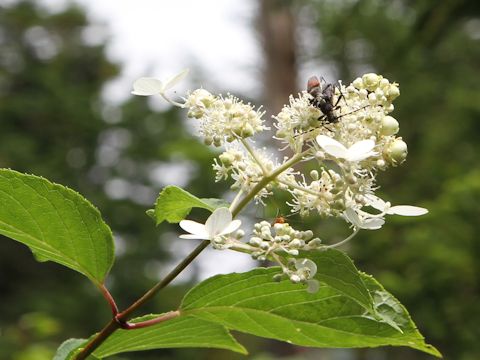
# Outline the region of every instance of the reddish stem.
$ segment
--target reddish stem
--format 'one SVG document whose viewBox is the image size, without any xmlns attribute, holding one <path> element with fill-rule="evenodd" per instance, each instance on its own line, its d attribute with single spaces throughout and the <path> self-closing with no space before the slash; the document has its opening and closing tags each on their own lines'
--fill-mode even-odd
<svg viewBox="0 0 480 360">
<path fill-rule="evenodd" d="M 180 311 L 176 310 L 177 311 L 171 311 L 158 317 L 149 320 L 133 323 L 131 323 L 127 321 L 122 320 L 117 316 L 115 319 L 122 329 L 129 330 L 137 329 L 146 327 L 154 325 L 174 318 L 180 316 Z"/>
<path fill-rule="evenodd" d="M 113 297 L 104 284 L 101 284 L 99 287 L 105 299 L 106 299 L 110 306 L 113 316 L 116 317 L 119 312 L 118 306 L 117 306 L 115 301 Z"/>
</svg>

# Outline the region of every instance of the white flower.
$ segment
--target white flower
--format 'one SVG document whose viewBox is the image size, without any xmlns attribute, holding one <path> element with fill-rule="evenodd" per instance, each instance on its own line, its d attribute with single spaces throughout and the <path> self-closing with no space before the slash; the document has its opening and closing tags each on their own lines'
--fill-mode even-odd
<svg viewBox="0 0 480 360">
<path fill-rule="evenodd" d="M 186 239 L 190 239 L 213 240 L 215 237 L 230 234 L 238 229 L 241 224 L 240 220 L 232 220 L 232 214 L 228 208 L 224 207 L 215 210 L 210 216 L 204 224 L 189 220 L 182 220 L 179 224 L 181 228 L 191 234 L 186 234 L 180 235 L 180 238 Z"/>
<path fill-rule="evenodd" d="M 317 266 L 312 260 L 306 259 L 295 259 L 295 268 L 297 269 L 297 273 L 300 274 L 299 278 L 306 278 L 305 282 L 307 285 L 307 291 L 310 293 L 316 293 L 319 289 L 319 284 L 318 280 L 315 280 L 314 277 L 317 271 Z"/>
<path fill-rule="evenodd" d="M 363 229 L 372 230 L 380 229 L 385 222 L 383 218 L 375 217 L 371 217 L 360 215 L 358 212 L 351 208 L 347 208 L 343 214 L 347 221 L 348 221 L 352 224 L 357 228 Z"/>
<path fill-rule="evenodd" d="M 391 206 L 390 202 L 386 202 L 374 195 L 369 194 L 364 196 L 366 200 L 368 205 L 386 214 L 390 215 L 413 216 L 420 216 L 428 213 L 427 209 L 420 207 L 413 206 L 407 205 L 401 205 Z"/>
<path fill-rule="evenodd" d="M 359 141 L 347 148 L 339 142 L 335 140 L 328 136 L 322 135 L 318 135 L 316 139 L 318 143 L 325 152 L 332 156 L 336 158 L 344 159 L 350 162 L 355 162 L 363 160 L 371 156 L 376 155 L 376 153 L 372 151 L 375 146 L 375 142 L 372 140 L 365 140 Z"/>
<path fill-rule="evenodd" d="M 188 69 L 183 70 L 183 71 L 167 80 L 165 83 L 160 80 L 155 78 L 143 77 L 135 81 L 133 85 L 133 89 L 132 94 L 141 96 L 162 95 L 169 89 L 185 78 L 189 71 Z"/>
</svg>

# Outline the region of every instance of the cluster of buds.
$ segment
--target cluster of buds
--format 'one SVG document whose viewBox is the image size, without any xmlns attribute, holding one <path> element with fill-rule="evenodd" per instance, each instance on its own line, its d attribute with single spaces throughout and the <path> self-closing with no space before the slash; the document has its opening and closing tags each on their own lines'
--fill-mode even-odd
<svg viewBox="0 0 480 360">
<path fill-rule="evenodd" d="M 232 95 L 228 94 L 225 98 L 221 96 L 215 96 L 203 89 L 197 89 L 188 95 L 185 101 L 184 107 L 188 108 L 188 117 L 195 118 L 200 121 L 200 132 L 204 139 L 205 144 L 210 145 L 212 144 L 217 147 L 222 146 L 225 142 L 230 143 L 236 140 L 248 138 L 268 128 L 263 125 L 262 117 L 264 112 L 254 109 L 250 103 L 245 104 L 240 100 Z"/>
<path fill-rule="evenodd" d="M 300 250 L 306 251 L 319 248 L 322 244 L 320 238 L 314 238 L 313 232 L 309 230 L 305 231 L 300 231 L 296 230 L 287 223 L 274 223 L 273 225 L 266 221 L 254 224 L 253 234 L 248 243 L 257 249 L 250 254 L 254 259 L 265 260 L 273 253 L 278 253 L 286 255 L 297 256 Z"/>
</svg>

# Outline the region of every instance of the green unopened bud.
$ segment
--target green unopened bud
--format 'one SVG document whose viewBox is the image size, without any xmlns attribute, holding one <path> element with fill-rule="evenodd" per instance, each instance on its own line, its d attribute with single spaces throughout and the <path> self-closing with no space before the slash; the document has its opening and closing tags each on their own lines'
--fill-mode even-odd
<svg viewBox="0 0 480 360">
<path fill-rule="evenodd" d="M 322 246 L 322 241 L 318 238 L 314 238 L 316 239 L 313 239 L 307 244 L 311 247 L 318 247 Z"/>
<path fill-rule="evenodd" d="M 310 176 L 314 181 L 315 179 L 315 181 L 319 179 L 319 174 L 317 170 L 313 170 L 310 172 Z"/>
<path fill-rule="evenodd" d="M 326 160 L 325 159 L 325 153 L 322 151 L 316 151 L 315 154 L 315 158 L 319 160 L 320 161 Z"/>
<path fill-rule="evenodd" d="M 302 237 L 304 239 L 307 241 L 311 239 L 313 236 L 313 232 L 311 230 L 307 230 L 303 232 Z"/>
<path fill-rule="evenodd" d="M 362 78 L 363 82 L 365 88 L 370 91 L 374 91 L 375 89 L 379 84 L 382 78 L 382 77 L 374 73 L 366 73 L 368 74 L 364 74 Z"/>
<path fill-rule="evenodd" d="M 240 229 L 235 232 L 234 237 L 238 240 L 244 237 L 245 236 L 245 232 L 241 229 Z"/>
<path fill-rule="evenodd" d="M 399 124 L 397 120 L 391 116 L 385 116 L 382 120 L 381 130 L 381 134 L 387 136 L 396 134 L 399 130 Z"/>
<path fill-rule="evenodd" d="M 280 138 L 281 139 L 286 137 L 287 133 L 288 132 L 284 129 L 281 129 L 276 132 L 276 137 Z"/>
<path fill-rule="evenodd" d="M 345 176 L 345 180 L 346 180 L 348 184 L 352 185 L 356 184 L 357 180 L 357 179 L 354 175 L 350 174 L 349 174 Z"/>
<path fill-rule="evenodd" d="M 218 147 L 221 146 L 222 142 L 222 137 L 218 135 L 215 135 L 213 138 L 213 142 L 214 146 Z"/>
<path fill-rule="evenodd" d="M 333 202 L 332 207 L 334 209 L 339 210 L 343 210 L 345 208 L 345 204 L 343 200 L 337 200 Z"/>
<path fill-rule="evenodd" d="M 273 280 L 274 282 L 278 282 L 282 281 L 283 277 L 284 279 L 284 274 L 277 274 L 273 276 Z"/>
<path fill-rule="evenodd" d="M 254 129 L 251 125 L 247 123 L 248 124 L 244 124 L 242 129 L 240 135 L 241 136 L 244 138 L 252 136 L 254 133 Z"/>
<path fill-rule="evenodd" d="M 396 139 L 390 144 L 386 150 L 387 155 L 388 157 L 391 161 L 393 165 L 396 165 L 401 163 L 406 159 L 408 152 L 407 144 L 402 140 L 400 139 Z"/>
<path fill-rule="evenodd" d="M 400 95 L 400 92 L 397 84 L 391 84 L 389 88 L 388 89 L 388 93 L 387 98 L 391 101 L 392 101 Z"/>
<path fill-rule="evenodd" d="M 353 86 L 358 89 L 362 89 L 364 86 L 363 80 L 359 77 L 355 79 L 352 83 Z"/>
<path fill-rule="evenodd" d="M 234 155 L 230 154 L 232 153 L 225 152 L 220 155 L 219 158 L 222 164 L 227 165 L 225 166 L 230 166 L 233 162 L 235 160 Z"/>
<path fill-rule="evenodd" d="M 208 136 L 204 138 L 204 141 L 205 145 L 209 146 L 210 145 L 213 143 L 213 138 Z"/>
<path fill-rule="evenodd" d="M 262 244 L 262 239 L 258 237 L 253 237 L 249 240 L 249 244 L 255 246 L 260 246 L 261 242 Z"/>
</svg>

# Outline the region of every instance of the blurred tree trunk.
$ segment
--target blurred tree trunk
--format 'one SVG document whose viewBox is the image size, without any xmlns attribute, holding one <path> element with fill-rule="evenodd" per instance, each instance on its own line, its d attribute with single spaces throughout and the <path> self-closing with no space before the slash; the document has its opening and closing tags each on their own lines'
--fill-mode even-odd
<svg viewBox="0 0 480 360">
<path fill-rule="evenodd" d="M 289 95 L 296 92 L 297 68 L 295 32 L 296 34 L 295 16 L 292 10 L 292 3 L 288 0 L 258 0 L 258 6 L 259 10 L 255 19 L 263 51 L 263 63 L 262 74 L 264 87 L 263 90 L 263 103 L 268 114 L 277 114 L 288 100 Z M 270 354 L 274 354 L 274 356 L 289 356 L 297 354 L 302 349 L 283 342 L 273 341 L 268 341 L 265 346 Z"/>
<path fill-rule="evenodd" d="M 257 21 L 259 34 L 262 44 L 264 55 L 264 66 L 263 70 L 264 86 L 264 103 L 269 113 L 278 113 L 287 101 L 289 95 L 296 92 L 297 69 L 295 31 L 296 27 L 295 22 L 295 16 L 292 10 L 292 6 L 291 1 L 285 0 L 259 0 L 259 9 Z"/>
</svg>

